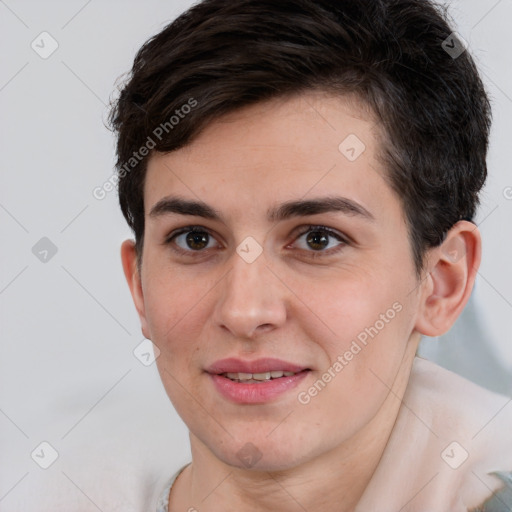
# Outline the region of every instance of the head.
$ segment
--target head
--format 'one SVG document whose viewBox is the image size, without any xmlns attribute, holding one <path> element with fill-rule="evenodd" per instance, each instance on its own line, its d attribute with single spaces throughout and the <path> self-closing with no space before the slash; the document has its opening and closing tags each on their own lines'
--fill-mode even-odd
<svg viewBox="0 0 512 512">
<path fill-rule="evenodd" d="M 485 178 L 490 116 L 488 100 L 474 63 L 467 50 L 454 59 L 442 44 L 453 32 L 443 11 L 426 0 L 282 0 L 205 0 L 192 8 L 143 45 L 112 109 L 110 122 L 117 133 L 119 205 L 136 238 L 122 244 L 123 265 L 144 332 L 162 352 L 157 362 L 166 391 L 194 436 L 224 461 L 241 464 L 235 453 L 248 441 L 261 448 L 267 467 L 287 467 L 351 438 L 371 423 L 384 403 L 397 375 L 411 364 L 420 335 L 438 336 L 449 329 L 468 300 L 480 259 L 480 239 L 473 219 Z M 227 357 L 249 360 L 274 356 L 310 369 L 296 389 L 264 403 L 235 404 L 218 393 L 208 370 L 216 360 Z M 266 436 L 283 418 L 283 407 L 309 411 Z M 321 429 L 318 424 L 335 402 L 340 411 Z M 331 377 L 319 393 L 310 390 L 328 372 Z"/>
</svg>

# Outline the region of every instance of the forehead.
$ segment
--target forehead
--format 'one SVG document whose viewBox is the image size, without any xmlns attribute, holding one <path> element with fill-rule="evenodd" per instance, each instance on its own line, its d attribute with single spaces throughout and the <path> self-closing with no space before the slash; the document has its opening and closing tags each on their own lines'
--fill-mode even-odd
<svg viewBox="0 0 512 512">
<path fill-rule="evenodd" d="M 357 201 L 369 210 L 382 208 L 390 201 L 399 202 L 383 178 L 384 168 L 377 158 L 380 136 L 379 127 L 369 109 L 353 97 L 343 97 L 314 92 L 264 102 L 237 110 L 212 122 L 189 145 L 170 153 L 153 155 L 149 160 L 144 194 L 146 215 L 167 192 L 214 204 L 216 209 L 232 207 L 236 210 L 265 203 L 265 213 L 269 205 L 292 199 L 341 194 Z"/>
</svg>

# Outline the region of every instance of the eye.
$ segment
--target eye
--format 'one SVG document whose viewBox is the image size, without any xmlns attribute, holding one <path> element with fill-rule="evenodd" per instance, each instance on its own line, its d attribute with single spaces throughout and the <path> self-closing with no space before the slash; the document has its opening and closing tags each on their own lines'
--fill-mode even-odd
<svg viewBox="0 0 512 512">
<path fill-rule="evenodd" d="M 172 233 L 165 239 L 165 244 L 172 244 L 177 246 L 173 249 L 180 253 L 188 253 L 199 252 L 216 247 L 219 244 L 215 244 L 215 239 L 205 228 L 198 226 L 188 226 Z"/>
<path fill-rule="evenodd" d="M 347 240 L 340 234 L 324 226 L 308 226 L 306 230 L 301 232 L 297 237 L 297 241 L 301 241 L 303 242 L 298 244 L 300 249 L 310 252 L 312 257 L 329 255 L 339 251 L 346 245 L 348 244 Z"/>
</svg>

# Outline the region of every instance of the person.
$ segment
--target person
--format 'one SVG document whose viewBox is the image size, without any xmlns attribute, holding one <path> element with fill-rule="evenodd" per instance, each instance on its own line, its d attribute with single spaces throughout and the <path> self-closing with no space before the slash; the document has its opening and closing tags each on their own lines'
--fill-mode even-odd
<svg viewBox="0 0 512 512">
<path fill-rule="evenodd" d="M 117 183 L 121 209 L 136 238 L 121 244 L 122 265 L 145 336 L 158 348 L 157 367 L 169 399 L 189 430 L 192 462 L 174 469 L 157 505 L 157 511 L 268 511 L 383 512 L 504 511 L 512 508 L 512 409 L 510 398 L 487 390 L 416 355 L 421 336 L 436 337 L 448 331 L 469 300 L 481 258 L 481 239 L 474 217 L 485 180 L 491 109 L 480 75 L 463 39 L 453 29 L 446 9 L 427 0 L 202 0 L 142 45 L 112 107 L 109 120 L 117 138 Z"/>
</svg>

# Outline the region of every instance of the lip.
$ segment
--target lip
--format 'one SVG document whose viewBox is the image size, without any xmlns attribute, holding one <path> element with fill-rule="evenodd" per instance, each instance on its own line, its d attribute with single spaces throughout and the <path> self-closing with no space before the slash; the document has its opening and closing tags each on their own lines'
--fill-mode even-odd
<svg viewBox="0 0 512 512">
<path fill-rule="evenodd" d="M 221 375 L 212 373 L 208 375 L 213 382 L 216 389 L 221 395 L 229 400 L 238 404 L 264 404 L 274 400 L 286 392 L 296 388 L 301 381 L 312 371 L 307 369 L 286 378 L 285 376 L 267 381 L 258 383 L 241 383 L 233 381 L 228 378 Z"/>
<path fill-rule="evenodd" d="M 310 372 L 310 368 L 276 358 L 261 358 L 251 361 L 234 358 L 227 358 L 216 361 L 206 369 L 216 389 L 221 395 L 229 400 L 238 404 L 261 404 L 269 402 L 286 392 L 296 387 Z M 264 373 L 278 370 L 295 373 L 295 375 L 282 377 L 259 383 L 241 383 L 233 381 L 220 374 L 227 373 Z"/>
<path fill-rule="evenodd" d="M 310 368 L 275 358 L 262 358 L 251 361 L 246 361 L 236 358 L 227 358 L 216 361 L 206 369 L 206 372 L 210 374 L 235 373 L 263 373 L 271 371 L 277 371 L 279 370 L 297 373 Z"/>
</svg>

